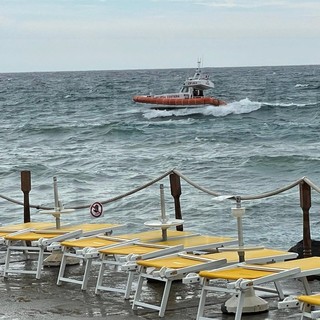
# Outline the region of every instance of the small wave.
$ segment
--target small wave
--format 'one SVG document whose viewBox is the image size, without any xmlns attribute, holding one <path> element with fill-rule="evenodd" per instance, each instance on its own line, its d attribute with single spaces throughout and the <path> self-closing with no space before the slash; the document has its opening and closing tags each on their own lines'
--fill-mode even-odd
<svg viewBox="0 0 320 320">
<path fill-rule="evenodd" d="M 254 102 L 247 98 L 246 98 L 239 101 L 237 101 L 230 103 L 225 106 L 219 108 L 211 106 L 207 107 L 204 114 L 207 115 L 213 115 L 218 117 L 225 116 L 231 114 L 241 114 L 250 113 L 252 112 L 260 109 L 262 104 L 259 102 Z"/>
<path fill-rule="evenodd" d="M 144 117 L 148 119 L 166 117 L 182 117 L 196 115 L 205 115 L 205 109 L 208 107 L 204 106 L 198 106 L 200 107 L 192 108 L 188 108 L 188 107 L 181 109 L 164 110 L 150 109 L 145 110 Z"/>
<path fill-rule="evenodd" d="M 295 87 L 297 88 L 301 88 L 299 87 L 304 88 L 305 88 L 309 86 L 308 84 L 296 84 Z"/>
<path fill-rule="evenodd" d="M 316 103 L 309 104 L 305 103 L 292 103 L 294 102 L 286 103 L 272 102 L 274 103 L 266 102 L 265 102 L 262 104 L 266 106 L 281 107 L 293 107 L 295 106 L 300 107 L 304 107 L 310 105 L 315 105 Z"/>
</svg>

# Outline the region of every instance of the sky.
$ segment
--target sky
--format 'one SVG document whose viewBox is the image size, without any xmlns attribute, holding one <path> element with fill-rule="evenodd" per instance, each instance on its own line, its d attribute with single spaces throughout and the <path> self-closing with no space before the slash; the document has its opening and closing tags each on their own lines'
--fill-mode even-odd
<svg viewBox="0 0 320 320">
<path fill-rule="evenodd" d="M 194 68 L 200 58 L 204 67 L 224 67 L 320 64 L 320 0 L 136 0 L 0 0 L 0 73 L 15 72 L 146 69 L 181 68 Z"/>
</svg>

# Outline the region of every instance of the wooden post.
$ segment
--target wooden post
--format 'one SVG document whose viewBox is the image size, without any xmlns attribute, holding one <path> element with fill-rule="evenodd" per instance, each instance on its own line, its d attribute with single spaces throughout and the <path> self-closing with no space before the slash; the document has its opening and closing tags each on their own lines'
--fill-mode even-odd
<svg viewBox="0 0 320 320">
<path fill-rule="evenodd" d="M 180 178 L 177 174 L 173 173 L 170 174 L 171 196 L 172 195 L 174 199 L 175 209 L 175 218 L 178 219 L 182 219 L 182 216 L 180 204 L 180 200 L 179 200 L 181 193 L 181 189 Z M 181 231 L 183 231 L 183 225 L 178 225 L 180 226 L 176 226 L 176 230 Z"/>
<path fill-rule="evenodd" d="M 22 171 L 21 174 L 21 189 L 24 194 L 24 223 L 29 222 L 30 222 L 30 210 L 29 197 L 29 193 L 31 190 L 31 172 L 29 171 Z"/>
<path fill-rule="evenodd" d="M 299 186 L 300 192 L 300 205 L 302 209 L 303 213 L 303 257 L 308 257 L 312 256 L 312 251 L 311 236 L 310 227 L 309 210 L 311 207 L 311 188 L 305 181 L 301 182 Z"/>
</svg>

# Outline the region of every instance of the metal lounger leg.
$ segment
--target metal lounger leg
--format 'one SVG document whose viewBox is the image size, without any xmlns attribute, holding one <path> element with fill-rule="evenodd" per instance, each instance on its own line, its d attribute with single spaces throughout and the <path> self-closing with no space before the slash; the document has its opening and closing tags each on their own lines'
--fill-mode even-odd
<svg viewBox="0 0 320 320">
<path fill-rule="evenodd" d="M 168 300 L 172 283 L 172 280 L 170 279 L 165 279 L 165 285 L 163 293 L 163 296 L 161 302 L 159 313 L 159 317 L 163 317 L 164 316 L 167 305 Z"/>
<path fill-rule="evenodd" d="M 87 288 L 87 284 L 89 279 L 91 267 L 92 265 L 92 258 L 87 258 L 85 262 L 86 264 L 84 273 L 83 278 L 82 287 L 81 285 L 81 290 L 86 290 Z"/>
<path fill-rule="evenodd" d="M 302 314 L 301 319 L 302 320 L 309 318 L 311 318 L 311 314 L 312 306 L 310 304 L 303 302 L 301 310 L 302 310 Z"/>
<path fill-rule="evenodd" d="M 280 300 L 282 300 L 286 297 L 285 296 L 283 292 L 282 288 L 279 281 L 275 281 L 274 284 L 278 294 Z"/>
<path fill-rule="evenodd" d="M 8 276 L 8 272 L 7 271 L 9 270 L 10 264 L 10 260 L 11 256 L 10 241 L 9 244 L 7 248 L 5 263 L 3 276 L 6 278 Z"/>
<path fill-rule="evenodd" d="M 128 271 L 128 276 L 127 283 L 125 291 L 124 299 L 128 299 L 130 298 L 130 294 L 132 290 L 132 285 L 134 277 L 135 271 Z"/>
<path fill-rule="evenodd" d="M 243 307 L 245 296 L 245 292 L 241 290 L 240 290 L 238 294 L 238 303 L 236 312 L 234 320 L 241 320 L 242 313 Z"/>
<path fill-rule="evenodd" d="M 36 273 L 36 279 L 40 279 L 41 275 L 42 265 L 43 267 L 44 251 L 44 247 L 40 246 L 42 247 L 39 247 L 38 256 L 37 268 Z"/>
<path fill-rule="evenodd" d="M 141 275 L 146 272 L 146 268 L 142 268 L 141 270 L 141 274 L 139 276 L 138 280 L 137 287 L 133 302 L 132 307 L 133 310 L 137 310 L 137 307 L 136 302 L 140 301 L 140 300 L 142 289 L 144 279 Z"/>
<path fill-rule="evenodd" d="M 95 290 L 95 294 L 98 294 L 98 292 L 100 289 L 100 288 L 102 285 L 104 274 L 105 269 L 106 269 L 104 260 L 105 256 L 104 253 L 101 257 L 101 262 L 99 270 L 99 272 L 98 276 Z"/>
<path fill-rule="evenodd" d="M 202 280 L 204 281 L 201 291 L 200 299 L 198 308 L 196 320 L 201 320 L 199 319 L 203 318 L 205 305 L 206 301 L 207 291 L 207 289 L 206 289 L 209 283 L 209 280 L 207 279 Z"/>
<path fill-rule="evenodd" d="M 57 281 L 57 285 L 61 285 L 61 281 L 60 279 L 64 277 L 65 270 L 67 261 L 67 256 L 64 251 L 62 256 L 59 272 Z"/>
<path fill-rule="evenodd" d="M 312 293 L 312 291 L 309 283 L 307 277 L 303 277 L 301 278 L 305 291 L 305 292 L 307 295 L 311 295 Z"/>
</svg>

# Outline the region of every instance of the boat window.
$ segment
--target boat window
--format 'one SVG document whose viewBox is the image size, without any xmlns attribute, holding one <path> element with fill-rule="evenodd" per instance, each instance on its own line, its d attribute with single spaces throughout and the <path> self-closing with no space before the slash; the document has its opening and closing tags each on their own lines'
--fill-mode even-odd
<svg viewBox="0 0 320 320">
<path fill-rule="evenodd" d="M 183 88 L 179 91 L 182 92 L 188 92 L 188 87 L 181 87 Z"/>
<path fill-rule="evenodd" d="M 202 97 L 203 95 L 203 90 L 195 89 L 193 91 L 193 96 L 198 97 Z"/>
</svg>

